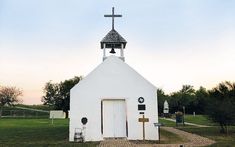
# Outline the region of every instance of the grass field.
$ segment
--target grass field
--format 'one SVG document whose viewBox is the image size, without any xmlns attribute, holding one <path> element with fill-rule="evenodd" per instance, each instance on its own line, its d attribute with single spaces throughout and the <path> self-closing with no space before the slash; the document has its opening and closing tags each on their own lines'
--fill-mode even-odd
<svg viewBox="0 0 235 147">
<path fill-rule="evenodd" d="M 217 142 L 213 145 L 210 146 L 227 147 L 234 147 L 235 145 L 235 126 L 230 127 L 229 129 L 230 131 L 228 135 L 222 134 L 220 132 L 220 128 L 218 125 L 218 124 L 211 122 L 206 116 L 202 115 L 195 115 L 197 116 L 190 115 L 186 115 L 185 117 L 185 121 L 188 122 L 197 124 L 211 126 L 209 127 L 202 128 L 196 127 L 183 127 L 179 128 L 179 129 L 196 134 L 209 138 L 216 141 Z"/>
<path fill-rule="evenodd" d="M 230 127 L 230 133 L 227 135 L 219 133 L 219 127 L 213 126 L 214 127 L 197 128 L 199 127 L 183 128 L 179 128 L 182 130 L 196 134 L 203 136 L 216 141 L 216 143 L 210 146 L 213 147 L 234 147 L 235 145 L 235 127 Z"/>
<path fill-rule="evenodd" d="M 175 127 L 176 125 L 176 123 L 171 121 L 160 118 L 159 117 L 159 122 L 163 124 L 165 125 L 163 126 L 171 127 Z"/>
<path fill-rule="evenodd" d="M 160 139 L 160 143 L 163 144 L 172 144 L 181 143 L 185 141 L 185 139 L 180 137 L 181 136 L 179 136 L 175 134 L 162 129 L 160 129 L 160 136 L 161 134 Z"/>
<path fill-rule="evenodd" d="M 16 105 L 18 106 L 12 107 L 5 106 L 0 110 L 2 110 L 1 114 L 3 115 L 0 117 L 8 118 L 12 117 L 17 118 L 49 118 L 49 112 L 48 110 L 38 109 L 35 110 L 34 108 L 30 108 L 29 106 L 27 107 L 23 107 L 20 105 Z"/>
<path fill-rule="evenodd" d="M 22 104 L 18 104 L 15 106 L 29 108 L 33 109 L 46 110 L 48 111 L 53 110 L 53 107 L 51 107 L 47 105 L 26 105 Z"/>
<path fill-rule="evenodd" d="M 184 127 L 188 127 L 190 126 L 185 124 L 184 126 L 182 123 L 178 124 L 178 126 L 176 126 L 176 123 L 172 121 L 167 120 L 162 118 L 159 118 L 159 122 L 163 124 L 164 126 L 169 127 L 178 127 L 176 128 Z"/>
<path fill-rule="evenodd" d="M 204 115 L 195 115 L 197 116 L 189 115 L 185 115 L 185 122 L 187 122 L 201 125 L 214 126 L 218 125 L 217 124 L 212 122 L 213 121 L 211 121 Z M 175 122 L 168 121 L 164 119 L 160 118 L 159 117 L 159 121 L 167 126 L 174 127 L 176 126 Z"/>
<path fill-rule="evenodd" d="M 99 144 L 99 142 L 77 143 L 71 143 L 68 141 L 69 127 L 69 119 L 55 119 L 53 126 L 50 119 L 13 119 L 7 118 L 9 119 L 0 119 L 0 146 L 21 146 L 19 147 L 26 146 L 72 146 L 91 147 L 95 146 Z M 235 127 L 230 127 L 230 132 L 228 136 L 219 134 L 219 128 L 215 126 L 203 128 L 196 127 L 190 126 L 181 126 L 177 128 L 204 136 L 217 141 L 217 142 L 214 146 L 222 147 L 226 146 L 230 147 L 231 146 L 235 146 Z M 184 140 L 178 136 L 170 132 L 165 131 L 161 128 L 161 143 L 169 144 L 170 143 L 178 143 Z M 175 127 L 175 123 L 170 121 L 160 119 L 160 122 L 164 122 L 165 126 L 170 126 Z"/>
<path fill-rule="evenodd" d="M 13 119 L 7 118 L 9 119 L 0 119 L 0 146 L 55 146 L 80 146 L 84 147 L 88 146 L 91 147 L 95 146 L 99 144 L 99 142 L 77 143 L 72 143 L 68 142 L 69 126 L 69 120 L 67 119 L 56 119 L 55 118 L 53 126 L 50 119 Z M 177 135 L 167 131 L 161 129 L 161 143 L 178 143 L 183 141 L 183 139 L 178 136 Z"/>
<path fill-rule="evenodd" d="M 190 115 L 185 115 L 185 122 L 193 123 L 201 125 L 215 126 L 216 124 L 212 122 L 204 115 L 194 115 L 196 116 Z"/>
<path fill-rule="evenodd" d="M 82 143 L 69 143 L 68 140 L 68 119 L 56 119 L 54 120 L 54 124 L 52 125 L 50 120 L 48 119 L 0 119 L 0 144 L 3 146 L 76 146 L 95 146 L 99 143 L 98 142 L 86 143 L 80 144 Z"/>
<path fill-rule="evenodd" d="M 222 134 L 218 131 L 220 131 L 220 127 L 214 123 L 211 122 L 206 116 L 200 115 L 196 115 L 195 117 L 192 115 L 186 115 L 185 119 L 186 121 L 187 122 L 204 125 L 211 126 L 209 127 L 204 127 L 202 128 L 193 126 L 185 125 L 187 126 L 182 126 L 182 125 L 178 127 L 177 128 L 185 131 L 200 135 L 211 139 L 216 141 L 217 142 L 213 145 L 210 146 L 215 147 L 235 147 L 235 126 L 233 126 L 229 127 L 229 133 L 228 135 Z M 173 122 L 159 118 L 159 121 L 165 124 L 165 126 L 176 127 L 174 122 Z"/>
</svg>

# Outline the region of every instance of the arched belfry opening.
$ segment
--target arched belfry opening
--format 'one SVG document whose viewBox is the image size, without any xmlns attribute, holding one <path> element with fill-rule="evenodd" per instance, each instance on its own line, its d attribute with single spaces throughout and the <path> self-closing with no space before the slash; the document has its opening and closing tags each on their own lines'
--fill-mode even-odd
<svg viewBox="0 0 235 147">
<path fill-rule="evenodd" d="M 112 17 L 112 30 L 108 32 L 108 34 L 102 39 L 100 43 L 101 43 L 101 49 L 103 49 L 103 62 L 107 57 L 106 51 L 109 51 L 109 53 L 114 54 L 116 54 L 118 49 L 119 51 L 120 49 L 120 53 L 119 58 L 125 61 L 124 52 L 124 50 L 126 46 L 127 41 L 114 29 L 114 18 L 117 17 L 122 17 L 122 15 L 114 14 L 114 7 L 112 7 L 112 14 L 110 15 L 104 15 L 104 17 Z"/>
</svg>

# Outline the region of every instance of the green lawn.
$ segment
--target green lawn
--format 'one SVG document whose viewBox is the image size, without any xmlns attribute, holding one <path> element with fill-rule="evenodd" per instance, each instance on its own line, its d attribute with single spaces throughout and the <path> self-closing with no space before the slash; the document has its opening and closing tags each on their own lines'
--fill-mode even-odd
<svg viewBox="0 0 235 147">
<path fill-rule="evenodd" d="M 190 115 L 185 115 L 185 122 L 193 123 L 201 125 L 205 125 L 212 126 L 216 125 L 216 124 L 212 122 L 204 115 L 194 115 L 196 116 Z"/>
<path fill-rule="evenodd" d="M 35 109 L 44 110 L 48 111 L 53 110 L 53 107 L 51 107 L 47 105 L 29 105 L 19 104 L 15 105 L 17 106 L 27 108 Z"/>
<path fill-rule="evenodd" d="M 164 126 L 169 127 L 174 127 L 178 128 L 183 127 L 190 127 L 190 125 L 185 125 L 187 124 L 183 125 L 182 123 L 178 124 L 178 126 L 176 126 L 176 123 L 172 121 L 167 120 L 162 118 L 159 118 L 159 122 L 163 124 Z"/>
<path fill-rule="evenodd" d="M 176 125 L 176 123 L 168 120 L 162 119 L 164 118 L 159 118 L 159 122 L 163 124 L 165 125 L 163 126 L 170 127 L 175 127 Z"/>
<path fill-rule="evenodd" d="M 68 136 L 69 132 L 68 123 L 69 123 L 68 119 L 55 119 L 53 125 L 51 124 L 51 120 L 47 119 L 0 119 L 0 146 L 41 146 L 80 146 L 84 147 L 89 146 L 93 147 L 99 144 L 99 142 L 77 143 L 70 143 L 68 140 Z M 219 128 L 214 126 L 205 128 L 202 128 L 190 126 L 181 126 L 177 128 L 204 136 L 217 141 L 217 143 L 213 146 L 231 146 L 235 145 L 235 127 L 231 127 L 229 130 L 230 132 L 228 136 L 219 134 Z M 161 139 L 162 137 L 161 143 L 178 143 L 182 141 L 182 138 L 174 134 L 161 129 Z M 161 119 L 158 119 L 162 122 L 167 126 L 171 126 L 175 127 L 175 123 Z"/>
<path fill-rule="evenodd" d="M 179 136 L 173 133 L 167 131 L 163 129 L 160 129 L 160 144 L 173 144 L 182 143 L 186 141 L 184 138 L 182 138 Z M 148 140 L 142 141 L 144 140 L 130 140 L 132 143 L 137 144 L 159 144 L 159 141 Z"/>
<path fill-rule="evenodd" d="M 84 147 L 89 146 L 93 147 L 99 144 L 99 142 L 77 143 L 69 143 L 68 139 L 69 129 L 69 120 L 67 119 L 56 119 L 55 118 L 53 126 L 50 119 L 13 119 L 7 118 L 9 119 L 0 119 L 0 144 L 3 146 L 80 146 Z M 178 136 L 177 135 L 170 132 L 164 131 L 166 130 L 161 129 L 161 139 L 162 137 L 161 143 L 178 143 L 183 141 L 183 139 Z"/>
<path fill-rule="evenodd" d="M 214 127 L 198 128 L 200 127 L 183 128 L 179 128 L 182 130 L 193 133 L 209 138 L 216 141 L 217 142 L 213 145 L 210 146 L 212 147 L 234 147 L 235 145 L 235 127 L 230 127 L 229 131 L 230 131 L 228 135 L 223 134 L 219 133 L 219 129 L 221 128 L 217 127 L 213 126 Z"/>
<path fill-rule="evenodd" d="M 187 122 L 204 125 L 210 126 L 211 127 L 206 127 L 200 128 L 202 127 L 188 126 L 190 125 L 182 126 L 182 125 L 178 127 L 177 128 L 185 131 L 200 135 L 211 139 L 216 141 L 217 142 L 213 145 L 210 146 L 215 147 L 235 147 L 235 126 L 229 127 L 229 133 L 228 135 L 222 134 L 218 131 L 220 131 L 220 127 L 208 120 L 206 116 L 200 115 L 196 115 L 195 117 L 192 115 L 186 115 L 185 119 L 186 121 Z M 165 124 L 165 126 L 176 127 L 174 122 L 173 122 L 159 118 L 159 120 L 160 122 Z"/>
<path fill-rule="evenodd" d="M 185 115 L 185 122 L 187 122 L 201 125 L 214 126 L 218 125 L 217 124 L 212 122 L 204 115 L 194 115 L 196 116 L 190 115 Z M 166 126 L 176 127 L 175 126 L 175 122 L 168 121 L 161 118 L 159 118 L 159 121 L 165 124 L 166 124 Z"/>
<path fill-rule="evenodd" d="M 173 144 L 185 142 L 185 139 L 180 137 L 180 136 L 177 135 L 173 133 L 167 131 L 163 129 L 160 129 L 160 143 L 163 144 Z"/>
<path fill-rule="evenodd" d="M 52 125 L 50 120 L 48 119 L 0 119 L 0 142 L 2 146 L 94 146 L 98 144 L 97 142 L 87 143 L 69 143 L 68 138 L 68 133 L 69 135 L 68 128 L 68 119 L 56 119 L 54 120 L 54 124 Z"/>
<path fill-rule="evenodd" d="M 22 109 L 17 107 L 21 107 L 25 105 L 18 105 L 15 107 L 10 107 L 6 106 L 2 107 L 2 117 L 7 118 L 49 118 L 49 112 L 48 110 L 44 110 L 45 112 L 38 111 L 32 110 Z M 26 108 L 30 108 L 29 106 L 27 107 L 23 107 Z M 41 110 L 43 109 L 39 109 L 37 110 Z"/>
</svg>

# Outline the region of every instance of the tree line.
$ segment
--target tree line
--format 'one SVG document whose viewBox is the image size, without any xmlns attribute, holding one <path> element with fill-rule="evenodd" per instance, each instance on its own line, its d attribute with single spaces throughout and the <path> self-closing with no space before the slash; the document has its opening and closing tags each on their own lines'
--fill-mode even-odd
<svg viewBox="0 0 235 147">
<path fill-rule="evenodd" d="M 81 77 L 75 76 L 75 77 L 58 83 L 54 83 L 51 81 L 47 82 L 44 87 L 43 90 L 44 95 L 43 96 L 41 100 L 42 101 L 44 105 L 48 105 L 54 109 L 57 110 L 63 110 L 66 114 L 66 118 L 68 118 L 68 112 L 70 109 L 70 90 L 83 78 Z"/>
<path fill-rule="evenodd" d="M 235 84 L 227 81 L 218 84 L 217 86 L 209 90 L 201 86 L 198 90 L 195 90 L 193 86 L 189 85 L 183 85 L 179 91 L 174 92 L 170 94 L 166 94 L 162 89 L 157 89 L 158 104 L 159 116 L 163 111 L 163 104 L 165 100 L 168 100 L 170 113 L 174 114 L 175 112 L 180 111 L 182 112 L 184 107 L 186 113 L 191 114 L 194 112 L 197 114 L 202 114 L 207 116 L 213 121 L 217 123 L 221 126 L 221 132 L 227 132 L 228 125 L 235 125 Z M 70 89 L 78 83 L 79 83 L 82 77 L 74 77 L 74 78 L 57 83 L 53 83 L 50 81 L 45 84 L 44 91 L 44 96 L 42 97 L 42 101 L 44 105 L 48 105 L 52 107 L 57 110 L 62 110 L 66 113 L 66 117 L 68 117 L 68 112 L 70 108 Z"/>
<path fill-rule="evenodd" d="M 209 98 L 209 92 L 203 87 L 201 87 L 197 90 L 194 89 L 193 86 L 189 85 L 183 85 L 181 90 L 174 92 L 170 94 L 165 94 L 165 93 L 162 89 L 158 89 L 157 91 L 158 103 L 159 112 L 160 114 L 163 113 L 163 104 L 166 99 L 169 104 L 170 108 L 170 110 L 169 108 L 170 113 L 174 113 L 178 111 L 183 111 L 183 107 L 185 107 L 186 113 L 191 114 L 194 112 L 197 114 L 205 114 L 206 105 Z"/>
<path fill-rule="evenodd" d="M 209 90 L 203 87 L 201 87 L 197 90 L 194 89 L 193 86 L 189 85 L 183 85 L 181 90 L 174 92 L 170 94 L 165 94 L 163 90 L 161 89 L 157 89 L 159 114 L 163 113 L 163 104 L 165 100 L 167 100 L 169 104 L 170 113 L 174 113 L 178 111 L 184 112 L 183 111 L 183 107 L 185 108 L 185 112 L 191 115 L 194 111 L 197 114 L 201 114 L 206 115 L 213 121 L 218 123 L 221 127 L 221 132 L 227 132 L 229 124 L 230 125 L 235 125 L 235 83 L 231 83 L 231 82 L 226 81 L 220 83 L 215 87 Z"/>
<path fill-rule="evenodd" d="M 158 105 L 159 116 L 163 111 L 163 104 L 166 99 L 169 104 L 169 110 L 172 114 L 178 111 L 182 112 L 184 106 L 186 114 L 191 114 L 194 112 L 197 114 L 202 114 L 207 116 L 213 121 L 217 123 L 221 126 L 221 132 L 227 132 L 229 125 L 235 125 L 235 83 L 226 81 L 220 83 L 215 87 L 209 90 L 201 86 L 197 91 L 190 85 L 183 85 L 179 91 L 173 92 L 171 94 L 167 94 L 161 89 L 157 89 Z M 50 81 L 46 83 L 43 90 L 44 94 L 42 98 L 43 105 L 48 105 L 56 110 L 62 110 L 66 113 L 66 117 L 68 117 L 68 112 L 70 108 L 70 91 L 72 87 L 73 87 L 82 80 L 82 77 L 75 76 L 74 78 L 59 82 L 60 83 L 54 83 Z M 23 101 L 18 97 L 22 95 L 22 90 L 18 88 L 14 87 L 4 86 L 0 86 L 0 117 L 4 105 L 11 106 L 18 103 Z"/>
</svg>

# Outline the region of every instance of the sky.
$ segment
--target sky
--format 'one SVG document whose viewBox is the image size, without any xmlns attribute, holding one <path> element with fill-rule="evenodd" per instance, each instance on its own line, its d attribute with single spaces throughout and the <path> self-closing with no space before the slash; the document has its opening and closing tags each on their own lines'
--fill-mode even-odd
<svg viewBox="0 0 235 147">
<path fill-rule="evenodd" d="M 192 85 L 196 89 L 202 86 L 208 89 L 214 87 L 219 83 L 225 80 L 235 82 L 235 0 L 147 0 L 143 1 L 125 0 L 101 0 L 97 1 L 91 0 L 10 0 L 0 0 L 0 86 L 15 86 L 23 90 L 23 94 L 22 99 L 24 104 L 40 104 L 45 83 L 49 81 L 58 82 L 78 76 L 85 76 L 91 72 L 97 66 L 102 63 L 102 51 L 100 48 L 100 42 L 105 35 L 111 30 L 111 19 L 102 17 L 111 13 L 111 8 L 115 6 L 115 13 L 122 14 L 123 18 L 115 18 L 115 29 L 128 41 L 124 54 L 127 63 L 148 80 L 157 87 L 162 89 L 168 94 L 181 89 L 182 85 L 187 84 Z"/>
</svg>

